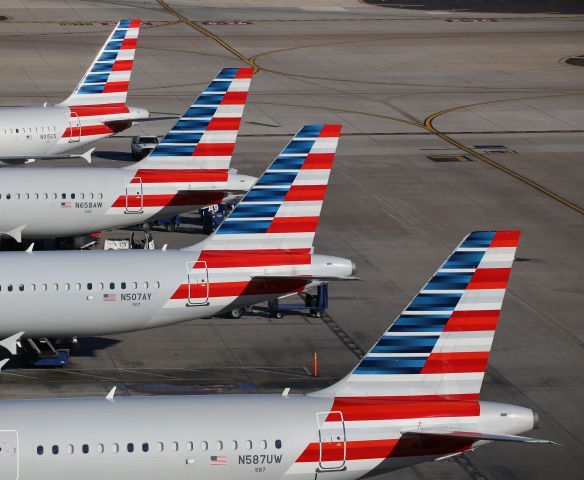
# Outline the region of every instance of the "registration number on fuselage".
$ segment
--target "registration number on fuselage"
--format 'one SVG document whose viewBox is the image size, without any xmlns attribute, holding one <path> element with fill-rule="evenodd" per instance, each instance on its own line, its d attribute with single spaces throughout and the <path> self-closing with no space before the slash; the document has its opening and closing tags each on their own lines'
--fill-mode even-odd
<svg viewBox="0 0 584 480">
<path fill-rule="evenodd" d="M 269 464 L 277 464 L 281 463 L 282 455 L 265 454 L 261 455 L 239 455 L 239 459 L 238 464 L 244 464 L 248 465 L 252 464 L 254 465 Z"/>
<path fill-rule="evenodd" d="M 121 301 L 132 301 L 130 302 L 143 301 L 150 300 L 152 294 L 150 293 L 122 293 L 120 297 Z"/>
</svg>

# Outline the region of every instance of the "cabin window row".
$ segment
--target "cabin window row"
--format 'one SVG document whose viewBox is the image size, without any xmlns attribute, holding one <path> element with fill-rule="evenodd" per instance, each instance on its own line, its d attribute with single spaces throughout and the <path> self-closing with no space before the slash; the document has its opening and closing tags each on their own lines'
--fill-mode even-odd
<svg viewBox="0 0 584 480">
<path fill-rule="evenodd" d="M 73 200 L 77 199 L 84 200 L 103 199 L 103 193 L 28 193 L 0 193 L 0 199 L 13 200 L 50 200 L 48 199 L 55 200 L 60 199 L 65 200 L 69 199 Z"/>
<path fill-rule="evenodd" d="M 116 288 L 123 290 L 152 289 L 160 289 L 160 281 L 146 282 L 119 282 L 121 283 L 111 282 L 108 284 L 103 282 L 71 283 L 56 283 L 49 284 L 45 283 L 39 284 L 29 284 L 28 287 L 24 284 L 8 284 L 0 285 L 0 292 L 23 292 L 27 289 L 32 292 L 39 291 L 43 292 L 50 291 L 80 291 L 84 290 L 88 291 L 99 290 L 116 290 Z"/>
<path fill-rule="evenodd" d="M 184 444 L 182 448 L 177 441 L 168 443 L 160 442 L 153 443 L 152 445 L 148 442 L 136 443 L 130 442 L 124 445 L 117 443 L 112 443 L 110 447 L 111 453 L 119 453 L 124 450 L 129 453 L 140 452 L 147 453 L 151 451 L 161 453 L 166 451 L 175 452 L 183 451 L 190 452 L 196 451 L 195 442 L 189 441 Z M 36 452 L 39 457 L 47 454 L 58 455 L 64 453 L 71 455 L 78 453 L 89 454 L 91 450 L 102 455 L 106 452 L 106 446 L 102 443 L 97 443 L 92 450 L 88 444 L 84 444 L 79 447 L 69 444 L 61 448 L 61 445 L 54 445 L 46 449 L 44 445 L 37 445 Z M 241 443 L 235 440 L 233 440 L 227 444 L 220 440 L 211 445 L 206 441 L 201 441 L 198 447 L 199 451 L 206 452 L 213 447 L 217 451 L 231 450 L 236 451 L 241 449 L 251 451 L 254 447 L 254 443 L 251 439 Z M 268 442 L 265 440 L 261 440 L 255 443 L 256 447 L 262 450 L 268 450 Z M 282 448 L 282 441 L 278 439 L 274 441 L 274 446 L 277 450 Z"/>
<path fill-rule="evenodd" d="M 39 126 L 35 127 L 15 128 L 4 128 L 3 131 L 4 134 L 12 134 L 16 133 L 17 134 L 33 133 L 56 132 L 56 126 Z"/>
</svg>

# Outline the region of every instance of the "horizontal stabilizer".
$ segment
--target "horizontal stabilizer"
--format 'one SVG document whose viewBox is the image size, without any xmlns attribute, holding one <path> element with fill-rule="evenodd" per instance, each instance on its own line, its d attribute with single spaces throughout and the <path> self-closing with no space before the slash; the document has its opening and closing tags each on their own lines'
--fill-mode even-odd
<svg viewBox="0 0 584 480">
<path fill-rule="evenodd" d="M 17 352 L 17 343 L 20 338 L 24 335 L 24 331 L 16 334 L 1 341 L 0 342 L 0 346 L 4 348 L 10 352 L 10 354 L 15 355 Z"/>
<path fill-rule="evenodd" d="M 469 439 L 479 441 L 499 441 L 524 443 L 547 444 L 557 444 L 551 440 L 538 439 L 527 437 L 514 435 L 489 433 L 469 431 L 454 431 L 438 429 L 420 429 L 418 430 L 401 432 L 403 436 L 412 437 L 445 437 L 455 439 Z"/>
<path fill-rule="evenodd" d="M 251 277 L 254 280 L 272 280 L 276 279 L 281 280 L 295 280 L 318 281 L 326 282 L 333 281 L 358 281 L 362 280 L 358 277 L 352 276 L 323 276 L 301 275 L 279 275 L 276 274 L 272 275 L 255 275 Z"/>
<path fill-rule="evenodd" d="M 91 156 L 95 148 L 92 148 L 87 151 L 83 153 L 75 154 L 59 154 L 51 155 L 29 156 L 0 156 L 0 162 L 12 165 L 19 165 L 33 162 L 39 160 L 50 160 L 65 159 L 82 158 L 91 164 Z"/>
<path fill-rule="evenodd" d="M 0 236 L 2 234 L 9 236 L 19 243 L 22 241 L 22 232 L 26 227 L 28 225 L 22 225 L 20 226 L 15 228 L 9 231 L 4 232 L 0 232 Z"/>
</svg>

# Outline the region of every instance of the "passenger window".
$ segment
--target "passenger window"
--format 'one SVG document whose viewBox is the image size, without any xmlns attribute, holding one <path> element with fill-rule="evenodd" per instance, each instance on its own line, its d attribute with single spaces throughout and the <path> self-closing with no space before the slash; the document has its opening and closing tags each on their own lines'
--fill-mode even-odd
<svg viewBox="0 0 584 480">
<path fill-rule="evenodd" d="M 71 199 L 75 199 L 75 193 L 71 193 Z"/>
<path fill-rule="evenodd" d="M 202 441 L 201 444 L 201 450 L 203 451 L 207 451 L 208 449 L 208 442 L 204 441 Z"/>
<path fill-rule="evenodd" d="M 125 282 L 121 282 L 121 284 L 120 285 L 122 290 L 125 290 L 126 288 L 126 284 Z"/>
<path fill-rule="evenodd" d="M 105 450 L 105 449 L 104 445 L 100 443 L 101 444 L 97 444 L 97 449 L 98 453 L 103 454 Z"/>
<path fill-rule="evenodd" d="M 45 194 L 43 195 L 45 200 L 48 200 L 49 197 L 47 193 L 43 193 Z"/>
<path fill-rule="evenodd" d="M 76 290 L 80 291 L 81 289 L 81 285 L 80 283 L 76 283 L 75 286 Z"/>
<path fill-rule="evenodd" d="M 265 450 L 267 447 L 267 441 L 265 440 L 261 440 L 260 443 L 260 448 Z"/>
<path fill-rule="evenodd" d="M 233 450 L 237 450 L 238 448 L 238 442 L 234 440 L 234 441 L 231 442 L 231 449 Z"/>
<path fill-rule="evenodd" d="M 19 133 L 19 129 L 17 127 L 16 132 L 17 133 Z"/>
<path fill-rule="evenodd" d="M 19 291 L 23 292 L 24 290 L 24 285 L 22 284 L 20 284 L 18 288 L 19 290 Z"/>
<path fill-rule="evenodd" d="M 154 283 L 154 287 L 157 289 L 161 288 L 160 287 L 160 283 L 161 282 L 157 281 Z"/>
<path fill-rule="evenodd" d="M 7 290 L 10 292 L 14 291 L 13 290 L 13 286 L 14 285 L 10 284 L 7 286 Z"/>
<path fill-rule="evenodd" d="M 48 288 L 47 285 L 48 284 L 42 284 L 41 286 L 41 290 L 46 292 Z"/>
<path fill-rule="evenodd" d="M 104 285 L 103 282 L 99 282 L 97 285 L 97 287 L 99 290 L 103 290 L 104 289 Z"/>
<path fill-rule="evenodd" d="M 19 200 L 20 200 L 21 196 L 20 193 L 17 193 L 16 195 L 16 199 Z"/>
<path fill-rule="evenodd" d="M 133 453 L 134 451 L 134 444 L 132 443 L 128 443 L 127 446 L 127 450 L 129 453 Z"/>
<path fill-rule="evenodd" d="M 158 442 L 157 445 L 157 451 L 159 452 L 163 452 L 164 450 L 164 444 L 162 442 Z"/>
<path fill-rule="evenodd" d="M 144 288 L 147 289 L 149 288 L 149 284 L 148 282 L 144 282 L 143 285 Z"/>
<path fill-rule="evenodd" d="M 80 193 L 80 198 L 82 199 L 86 198 L 85 197 L 84 193 Z"/>
<path fill-rule="evenodd" d="M 94 194 L 93 193 L 89 193 L 89 198 L 92 199 L 94 198 Z"/>
<path fill-rule="evenodd" d="M 24 196 L 25 199 L 28 200 L 30 199 L 30 197 L 29 193 L 25 193 Z"/>
<path fill-rule="evenodd" d="M 35 284 L 31 284 L 30 286 L 30 290 L 34 292 L 36 290 L 36 286 Z"/>
<path fill-rule="evenodd" d="M 84 454 L 88 454 L 89 452 L 89 445 L 87 444 L 83 444 L 82 447 L 82 451 Z"/>
<path fill-rule="evenodd" d="M 172 450 L 176 452 L 176 450 L 177 452 L 179 447 L 177 442 L 172 442 L 171 447 L 172 445 Z"/>
<path fill-rule="evenodd" d="M 87 283 L 87 290 L 92 290 L 93 286 L 92 287 L 92 283 Z"/>
<path fill-rule="evenodd" d="M 53 199 L 55 199 L 56 201 L 57 197 L 57 193 L 53 193 L 52 195 Z"/>
<path fill-rule="evenodd" d="M 246 446 L 247 450 L 251 450 L 253 446 L 253 444 L 251 440 L 247 440 L 246 442 Z"/>
<path fill-rule="evenodd" d="M 71 290 L 70 289 L 70 285 L 69 283 L 65 283 L 64 285 L 64 289 L 67 291 Z"/>
<path fill-rule="evenodd" d="M 192 441 L 188 441 L 186 444 L 186 450 L 189 451 L 193 451 L 194 449 L 194 445 Z"/>
<path fill-rule="evenodd" d="M 275 445 L 276 449 L 281 449 L 282 445 L 281 439 L 280 441 L 279 439 L 275 441 Z"/>
<path fill-rule="evenodd" d="M 99 199 L 103 199 L 103 194 L 101 193 L 99 193 L 98 196 Z"/>
<path fill-rule="evenodd" d="M 221 441 L 217 441 L 216 444 L 216 450 L 217 450 L 221 451 L 223 448 L 223 442 Z"/>
<path fill-rule="evenodd" d="M 59 453 L 59 449 L 58 445 L 53 445 L 52 448 L 52 452 L 55 456 L 56 455 Z"/>
<path fill-rule="evenodd" d="M 74 446 L 70 444 L 67 447 L 67 453 L 71 455 L 74 453 Z"/>
<path fill-rule="evenodd" d="M 138 287 L 138 286 L 137 282 L 132 282 L 132 287 L 135 291 Z"/>
<path fill-rule="evenodd" d="M 53 285 L 53 289 L 54 291 L 58 291 L 59 288 L 58 283 L 54 283 Z"/>
<path fill-rule="evenodd" d="M 40 196 L 37 192 L 35 195 L 35 199 L 38 200 L 40 199 Z"/>
<path fill-rule="evenodd" d="M 114 453 L 118 453 L 120 448 L 119 449 L 119 444 L 115 443 L 113 443 L 112 446 L 112 452 Z"/>
<path fill-rule="evenodd" d="M 142 444 L 142 451 L 146 453 L 147 452 L 149 451 L 149 444 L 145 442 L 145 443 Z"/>
<path fill-rule="evenodd" d="M 6 195 L 6 199 L 10 200 L 11 198 L 11 194 L 9 193 L 7 194 Z"/>
<path fill-rule="evenodd" d="M 111 290 L 115 289 L 115 283 L 113 282 L 112 281 L 109 285 L 109 287 Z"/>
<path fill-rule="evenodd" d="M 66 199 L 66 194 L 64 193 L 62 193 L 61 196 L 62 199 Z"/>
<path fill-rule="evenodd" d="M 39 445 L 38 447 L 37 445 L 37 455 L 39 455 L 39 456 L 44 454 L 44 447 Z"/>
</svg>

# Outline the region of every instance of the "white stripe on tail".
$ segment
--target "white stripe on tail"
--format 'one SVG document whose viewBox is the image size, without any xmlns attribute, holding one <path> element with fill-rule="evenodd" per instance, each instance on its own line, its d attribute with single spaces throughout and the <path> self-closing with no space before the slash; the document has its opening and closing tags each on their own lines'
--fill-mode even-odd
<svg viewBox="0 0 584 480">
<path fill-rule="evenodd" d="M 461 396 L 474 399 L 478 398 L 513 261 L 520 235 L 519 231 L 482 231 L 469 234 L 404 310 L 353 371 L 339 382 L 314 394 L 318 396 L 353 397 L 382 397 Z"/>
<path fill-rule="evenodd" d="M 71 95 L 58 105 L 65 106 L 105 106 L 109 105 L 116 106 L 123 106 L 126 101 L 137 41 L 141 21 L 137 19 L 130 20 L 120 20 L 78 85 Z"/>
<path fill-rule="evenodd" d="M 341 125 L 307 125 L 300 130 L 230 214 L 213 235 L 202 244 L 205 250 L 243 250 L 247 251 L 276 250 L 311 250 L 341 130 Z"/>
</svg>

